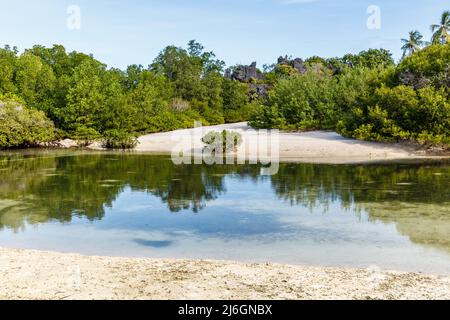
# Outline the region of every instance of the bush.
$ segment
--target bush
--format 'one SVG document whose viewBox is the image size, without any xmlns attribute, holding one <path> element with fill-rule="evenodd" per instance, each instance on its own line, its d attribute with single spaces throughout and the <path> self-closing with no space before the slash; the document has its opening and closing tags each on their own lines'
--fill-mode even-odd
<svg viewBox="0 0 450 320">
<path fill-rule="evenodd" d="M 134 135 L 124 131 L 118 130 L 109 130 L 104 133 L 104 139 L 102 145 L 104 148 L 111 149 L 132 149 L 136 147 L 138 143 L 137 139 Z"/>
<path fill-rule="evenodd" d="M 262 107 L 261 103 L 257 100 L 254 101 L 246 104 L 242 106 L 238 109 L 226 109 L 224 110 L 224 114 L 225 122 L 228 123 L 232 123 L 243 122 L 248 121 L 252 119 L 253 115 L 259 113 Z"/>
<path fill-rule="evenodd" d="M 0 95 L 0 148 L 11 148 L 37 146 L 42 143 L 50 142 L 55 139 L 55 129 L 53 123 L 47 118 L 43 112 L 25 107 L 22 101 L 17 98 L 11 96 L 7 97 Z"/>
<path fill-rule="evenodd" d="M 337 131 L 341 134 L 362 140 L 388 141 L 413 140 L 426 144 L 431 143 L 444 144 L 450 139 L 450 104 L 448 96 L 444 89 L 437 90 L 432 87 L 428 87 L 416 90 L 411 87 L 401 85 L 390 88 L 384 86 L 375 90 L 373 97 L 367 100 L 364 106 L 352 109 L 338 124 Z"/>
<path fill-rule="evenodd" d="M 97 140 L 102 136 L 93 128 L 84 126 L 80 126 L 73 132 L 72 137 L 76 140 L 79 147 L 86 147 L 93 143 L 93 142 Z"/>
<path fill-rule="evenodd" d="M 399 65 L 396 72 L 398 79 L 401 83 L 416 87 L 430 84 L 439 85 L 435 80 L 448 72 L 450 65 L 450 44 L 444 45 L 432 45 L 405 58 Z"/>
<path fill-rule="evenodd" d="M 249 125 L 254 128 L 257 129 L 274 128 L 281 129 L 285 128 L 285 120 L 280 114 L 277 106 L 267 107 L 269 106 L 264 106 L 253 114 L 249 121 Z"/>
<path fill-rule="evenodd" d="M 202 138 L 202 142 L 206 144 L 209 149 L 214 150 L 220 150 L 224 153 L 233 151 L 237 151 L 237 147 L 242 143 L 242 138 L 241 134 L 237 132 L 229 131 L 225 130 L 221 132 L 210 132 Z"/>
<path fill-rule="evenodd" d="M 334 127 L 337 121 L 339 113 L 335 100 L 335 94 L 336 80 L 329 75 L 317 74 L 313 72 L 309 72 L 303 75 L 295 75 L 285 79 L 280 80 L 269 93 L 268 101 L 266 106 L 256 114 L 252 118 L 250 122 L 253 127 L 260 128 L 299 129 L 303 130 Z"/>
</svg>

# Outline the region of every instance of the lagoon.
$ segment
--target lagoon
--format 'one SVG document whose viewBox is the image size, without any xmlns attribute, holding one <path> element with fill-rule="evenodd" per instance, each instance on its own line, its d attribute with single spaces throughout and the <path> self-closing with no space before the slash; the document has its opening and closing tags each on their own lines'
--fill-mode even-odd
<svg viewBox="0 0 450 320">
<path fill-rule="evenodd" d="M 102 153 L 66 151 L 0 153 L 0 247 L 35 249 L 96 255 L 165 258 L 190 258 L 365 268 L 375 268 L 443 274 L 450 274 L 450 162 L 397 162 L 357 165 L 281 164 L 279 174 L 272 176 L 261 176 L 261 167 L 253 165 L 174 165 L 168 156 L 127 153 Z"/>
</svg>

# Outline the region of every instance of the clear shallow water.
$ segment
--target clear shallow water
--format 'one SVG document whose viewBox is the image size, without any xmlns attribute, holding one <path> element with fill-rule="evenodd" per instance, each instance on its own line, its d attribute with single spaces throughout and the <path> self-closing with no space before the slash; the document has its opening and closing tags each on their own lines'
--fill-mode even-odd
<svg viewBox="0 0 450 320">
<path fill-rule="evenodd" d="M 7 247 L 51 250 L 96 255 L 220 259 L 334 266 L 371 267 L 450 274 L 450 164 L 425 163 L 333 166 L 304 164 L 282 164 L 278 175 L 270 177 L 259 176 L 260 168 L 255 166 L 174 166 L 168 157 L 125 154 L 74 154 L 50 152 L 34 154 L 5 153 L 0 155 L 0 246 Z"/>
</svg>

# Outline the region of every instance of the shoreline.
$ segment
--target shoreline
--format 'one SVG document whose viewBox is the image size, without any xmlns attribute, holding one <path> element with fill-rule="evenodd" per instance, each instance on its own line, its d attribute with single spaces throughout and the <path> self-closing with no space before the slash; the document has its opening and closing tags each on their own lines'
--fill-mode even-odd
<svg viewBox="0 0 450 320">
<path fill-rule="evenodd" d="M 271 163 L 299 163 L 332 165 L 400 163 L 409 162 L 446 161 L 450 160 L 450 151 L 427 149 L 422 148 L 415 144 L 406 142 L 400 143 L 377 142 L 363 141 L 344 137 L 333 131 L 322 131 L 293 132 L 279 131 L 278 152 L 268 157 Z M 76 141 L 69 139 L 61 140 L 56 143 L 28 149 L 12 149 L 0 150 L 0 154 L 19 152 L 26 154 L 32 154 L 37 151 L 48 152 L 68 151 L 109 153 L 114 154 L 154 155 L 169 156 L 180 153 L 201 158 L 203 157 L 203 145 L 201 141 L 202 136 L 212 131 L 220 131 L 225 130 L 239 132 L 242 136 L 243 143 L 233 155 L 236 164 L 236 159 L 250 163 L 268 159 L 247 147 L 255 142 L 255 131 L 244 122 L 238 123 L 201 127 L 201 135 L 195 133 L 195 129 L 179 129 L 174 131 L 148 134 L 138 137 L 138 145 L 133 149 L 122 150 L 116 149 L 109 150 L 102 147 L 99 141 L 94 142 L 86 147 L 78 147 Z M 191 141 L 182 140 L 188 136 L 194 137 Z"/>
<path fill-rule="evenodd" d="M 138 299 L 160 299 L 164 300 L 181 299 L 201 300 L 218 299 L 228 300 L 235 299 L 291 299 L 295 300 L 326 299 L 450 299 L 450 277 L 415 273 L 379 270 L 326 267 L 264 263 L 248 263 L 227 261 L 104 257 L 30 250 L 0 248 L 0 298 L 9 300 L 36 299 L 76 300 L 83 299 L 105 299 L 109 300 Z"/>
<path fill-rule="evenodd" d="M 332 131 L 309 131 L 305 132 L 279 132 L 277 147 L 278 151 L 268 156 L 280 162 L 293 163 L 342 164 L 359 164 L 388 161 L 421 160 L 444 160 L 450 158 L 450 154 L 441 154 L 429 153 L 424 150 L 419 150 L 417 146 L 404 143 L 391 143 L 362 141 L 344 137 Z M 190 154 L 194 157 L 202 157 L 202 145 L 201 139 L 204 135 L 212 131 L 220 131 L 225 130 L 239 132 L 242 136 L 243 143 L 238 149 L 235 156 L 246 161 L 255 160 L 260 160 L 261 156 L 250 146 L 255 144 L 257 138 L 254 130 L 246 122 L 202 127 L 198 129 L 181 129 L 168 132 L 156 133 L 139 136 L 137 148 L 126 151 L 138 154 L 147 154 L 170 155 L 176 153 Z M 99 143 L 94 143 L 87 149 L 98 151 L 104 150 Z M 74 141 L 68 140 L 61 144 L 63 148 L 73 147 Z"/>
</svg>

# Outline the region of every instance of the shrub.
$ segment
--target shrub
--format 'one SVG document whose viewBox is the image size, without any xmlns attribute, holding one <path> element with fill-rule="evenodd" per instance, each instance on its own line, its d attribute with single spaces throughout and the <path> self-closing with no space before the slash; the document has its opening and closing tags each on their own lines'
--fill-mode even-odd
<svg viewBox="0 0 450 320">
<path fill-rule="evenodd" d="M 132 149 L 136 147 L 138 143 L 137 139 L 134 135 L 124 131 L 118 130 L 109 130 L 104 133 L 104 139 L 102 145 L 104 148 L 111 149 Z"/>
<path fill-rule="evenodd" d="M 432 45 L 405 58 L 398 66 L 396 74 L 399 76 L 408 71 L 418 76 L 420 75 L 430 79 L 439 74 L 446 71 L 450 64 L 450 43 L 445 45 Z"/>
<path fill-rule="evenodd" d="M 250 124 L 257 128 L 301 129 L 303 130 L 334 127 L 339 116 L 339 112 L 338 107 L 335 101 L 335 94 L 336 80 L 327 74 L 318 74 L 314 72 L 309 72 L 303 75 L 295 75 L 285 79 L 280 80 L 269 93 L 268 103 L 258 113 L 251 118 Z"/>
<path fill-rule="evenodd" d="M 238 146 L 242 143 L 242 138 L 241 134 L 237 132 L 229 131 L 225 130 L 221 132 L 210 132 L 202 138 L 202 142 L 206 144 L 209 149 L 214 150 L 220 150 L 224 153 L 230 152 L 232 151 L 236 151 Z"/>
<path fill-rule="evenodd" d="M 101 136 L 94 128 L 83 126 L 79 126 L 72 135 L 77 142 L 78 146 L 81 147 L 86 147 L 93 143 L 93 142 L 101 137 Z"/>
<path fill-rule="evenodd" d="M 252 115 L 249 122 L 250 126 L 256 129 L 275 128 L 279 129 L 283 129 L 285 126 L 285 120 L 279 112 L 277 106 L 263 106 Z"/>
<path fill-rule="evenodd" d="M 370 99 L 366 99 L 364 106 L 352 108 L 337 126 L 337 131 L 341 134 L 363 140 L 390 141 L 413 140 L 426 144 L 431 143 L 444 144 L 450 139 L 450 103 L 445 89 L 436 89 L 432 86 L 416 90 L 409 86 L 399 85 L 401 86 L 387 87 L 383 86 L 375 90 L 373 95 Z"/>
<path fill-rule="evenodd" d="M 0 148 L 11 148 L 36 146 L 42 143 L 53 141 L 55 138 L 55 130 L 52 121 L 47 118 L 43 112 L 25 107 L 22 101 L 17 98 L 11 96 L 7 97 L 0 95 Z"/>
</svg>

